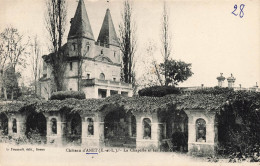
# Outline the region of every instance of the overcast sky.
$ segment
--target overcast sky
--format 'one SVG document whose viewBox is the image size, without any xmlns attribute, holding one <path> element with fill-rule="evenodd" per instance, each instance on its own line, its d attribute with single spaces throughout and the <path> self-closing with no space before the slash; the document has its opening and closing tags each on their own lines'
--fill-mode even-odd
<svg viewBox="0 0 260 166">
<path fill-rule="evenodd" d="M 257 81 L 260 85 L 260 0 L 245 0 L 241 1 L 235 0 L 213 0 L 209 1 L 203 0 L 174 0 L 166 2 L 170 12 L 170 27 L 172 35 L 172 58 L 190 63 L 192 63 L 192 70 L 195 74 L 180 86 L 199 86 L 203 84 L 206 86 L 213 86 L 217 85 L 216 77 L 223 73 L 225 77 L 229 77 L 232 72 L 236 79 L 235 86 L 252 87 Z M 44 20 L 45 0 L 0 0 L 0 28 L 1 32 L 7 25 L 12 25 L 18 28 L 21 32 L 29 35 L 38 34 L 43 46 L 46 46 L 48 41 L 46 35 Z M 147 56 L 145 50 L 149 41 L 152 41 L 159 47 L 155 53 L 156 59 L 160 60 L 160 33 L 163 2 L 158 0 L 157 1 L 147 0 L 134 0 L 134 13 L 137 26 L 138 50 L 136 54 L 137 58 L 143 59 Z M 85 0 L 86 7 L 94 35 L 96 40 L 102 24 L 107 6 L 106 0 Z M 110 0 L 109 6 L 116 30 L 121 19 L 121 14 L 122 2 L 118 0 Z M 69 29 L 69 21 L 74 15 L 77 5 L 77 0 L 68 0 L 68 20 L 66 37 Z M 241 18 L 232 14 L 236 3 L 239 8 L 234 12 L 239 14 L 242 2 L 245 6 L 243 10 L 244 16 Z M 138 76 L 142 74 L 142 67 L 141 63 L 137 63 Z M 227 86 L 227 81 L 224 85 Z"/>
</svg>

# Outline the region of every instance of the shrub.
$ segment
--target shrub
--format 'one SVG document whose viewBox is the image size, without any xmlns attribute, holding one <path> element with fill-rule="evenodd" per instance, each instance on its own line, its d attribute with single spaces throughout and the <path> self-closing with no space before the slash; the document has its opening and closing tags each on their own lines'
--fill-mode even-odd
<svg viewBox="0 0 260 166">
<path fill-rule="evenodd" d="M 52 93 L 50 100 L 63 100 L 67 98 L 83 99 L 87 98 L 85 97 L 85 93 L 84 92 L 76 91 L 58 91 L 60 92 L 56 92 Z"/>
<path fill-rule="evenodd" d="M 151 87 L 145 88 L 138 91 L 138 94 L 141 96 L 145 96 L 160 97 L 170 94 L 179 94 L 180 92 L 181 91 L 177 88 L 173 86 L 153 86 Z"/>
</svg>

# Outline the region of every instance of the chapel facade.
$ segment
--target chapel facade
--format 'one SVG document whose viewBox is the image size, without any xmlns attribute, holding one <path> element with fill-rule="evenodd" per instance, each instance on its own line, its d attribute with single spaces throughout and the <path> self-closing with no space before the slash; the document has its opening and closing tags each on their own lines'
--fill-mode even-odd
<svg viewBox="0 0 260 166">
<path fill-rule="evenodd" d="M 131 97 L 132 95 L 132 85 L 120 81 L 121 73 L 121 55 L 120 46 L 109 9 L 107 9 L 97 41 L 95 41 L 91 26 L 85 6 L 84 0 L 79 0 L 77 8 L 74 17 L 70 20 L 71 25 L 66 44 L 62 47 L 63 54 L 67 56 L 67 62 L 64 83 L 66 91 L 83 91 L 87 98 L 104 98 L 116 94 L 120 94 Z M 44 61 L 43 70 L 43 77 L 40 79 L 39 88 L 40 95 L 46 99 L 48 99 L 53 91 L 51 82 L 52 74 L 52 69 L 46 57 L 50 56 L 51 54 L 43 56 Z M 81 62 L 79 57 L 83 60 Z"/>
</svg>

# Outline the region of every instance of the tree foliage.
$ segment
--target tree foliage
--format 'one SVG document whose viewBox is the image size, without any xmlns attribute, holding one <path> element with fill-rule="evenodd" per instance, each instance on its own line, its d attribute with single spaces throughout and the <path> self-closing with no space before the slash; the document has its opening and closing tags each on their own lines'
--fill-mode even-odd
<svg viewBox="0 0 260 166">
<path fill-rule="evenodd" d="M 122 21 L 119 26 L 120 38 L 119 36 L 120 46 L 121 50 L 123 54 L 123 59 L 122 57 L 123 63 L 123 69 L 122 67 L 123 73 L 122 75 L 124 82 L 129 83 L 134 83 L 135 81 L 134 64 L 135 66 L 134 60 L 134 56 L 137 48 L 136 43 L 137 39 L 136 38 L 136 27 L 133 15 L 133 4 L 129 1 L 131 0 L 124 0 L 123 4 L 122 17 Z"/>
<path fill-rule="evenodd" d="M 27 38 L 19 33 L 18 29 L 12 26 L 8 26 L 4 30 L 0 35 L 0 92 L 3 88 L 4 92 L 4 96 L 6 100 L 7 98 L 7 88 L 8 84 L 5 82 L 9 82 L 12 83 L 12 80 L 16 80 L 16 84 L 17 82 L 17 78 L 14 78 L 16 75 L 17 66 L 21 66 L 24 68 L 26 65 L 25 61 L 27 54 L 27 49 L 29 45 L 29 38 Z M 10 88 L 15 86 L 9 86 L 8 89 L 9 90 L 11 94 L 13 94 L 13 92 Z M 6 80 L 2 79 L 5 77 L 5 79 L 9 79 L 11 80 Z M 7 77 L 5 76 L 9 75 L 12 77 Z M 9 73 L 5 73 L 6 70 Z M 13 96 L 14 95 L 9 95 L 9 96 Z"/>
<path fill-rule="evenodd" d="M 166 76 L 165 85 L 170 85 L 168 84 L 176 85 L 180 82 L 186 81 L 191 75 L 192 77 L 193 72 L 191 70 L 191 65 L 190 63 L 186 63 L 182 61 L 171 60 L 167 60 L 166 62 L 160 64 L 161 74 L 162 74 Z"/>
<path fill-rule="evenodd" d="M 47 8 L 45 16 L 46 26 L 46 28 L 49 34 L 49 38 L 51 43 L 51 46 L 50 51 L 53 53 L 49 55 L 48 60 L 52 68 L 52 71 L 57 92 L 58 91 L 60 91 L 64 89 L 63 84 L 64 80 L 64 76 L 66 65 L 65 58 L 66 60 L 66 54 L 65 54 L 63 49 L 62 48 L 62 44 L 65 30 L 66 24 L 67 11 L 66 0 L 46 0 L 46 8 Z"/>
</svg>

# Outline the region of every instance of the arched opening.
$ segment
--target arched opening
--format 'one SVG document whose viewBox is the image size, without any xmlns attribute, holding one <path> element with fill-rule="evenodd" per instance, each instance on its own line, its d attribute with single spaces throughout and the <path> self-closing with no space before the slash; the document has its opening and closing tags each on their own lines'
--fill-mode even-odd
<svg viewBox="0 0 260 166">
<path fill-rule="evenodd" d="M 143 125 L 143 138 L 146 139 L 151 139 L 151 120 L 148 118 L 144 118 L 142 123 Z"/>
<path fill-rule="evenodd" d="M 103 73 L 101 73 L 99 77 L 99 79 L 104 80 L 105 80 L 105 74 Z"/>
<path fill-rule="evenodd" d="M 200 118 L 196 120 L 196 142 L 206 142 L 206 121 L 204 119 Z"/>
<path fill-rule="evenodd" d="M 0 134 L 3 135 L 7 135 L 8 133 L 8 120 L 7 116 L 3 113 L 1 113 L 0 116 L 0 127 L 1 133 Z"/>
<path fill-rule="evenodd" d="M 159 114 L 159 120 L 161 125 L 160 128 L 160 138 L 162 142 L 162 148 L 169 151 L 174 151 L 187 152 L 188 150 L 188 117 L 186 113 L 182 110 L 169 110 L 171 111 L 167 111 L 161 112 Z"/>
<path fill-rule="evenodd" d="M 12 129 L 13 133 L 17 133 L 17 123 L 16 119 L 13 119 L 12 124 Z"/>
<path fill-rule="evenodd" d="M 57 120 L 54 118 L 52 118 L 51 121 L 51 130 L 52 134 L 57 134 Z"/>
<path fill-rule="evenodd" d="M 77 113 L 72 113 L 74 114 L 69 114 L 67 119 L 68 123 L 68 131 L 67 136 L 68 140 L 67 141 L 76 145 L 80 145 L 81 141 L 82 125 L 82 121 L 81 116 Z"/>
<path fill-rule="evenodd" d="M 39 113 L 33 112 L 35 113 L 31 113 L 27 118 L 26 123 L 26 135 L 29 139 L 34 141 L 38 143 L 45 142 L 46 142 L 46 132 L 47 124 L 45 116 L 41 113 Z"/>
<path fill-rule="evenodd" d="M 121 109 L 117 109 L 109 113 L 105 116 L 104 123 L 104 130 L 105 142 L 106 146 L 121 147 L 135 147 L 136 145 L 136 121 L 135 116 L 131 113 L 126 113 L 125 110 Z"/>
<path fill-rule="evenodd" d="M 88 135 L 90 136 L 94 135 L 94 122 L 92 118 L 88 118 L 87 120 L 88 124 Z"/>
</svg>

